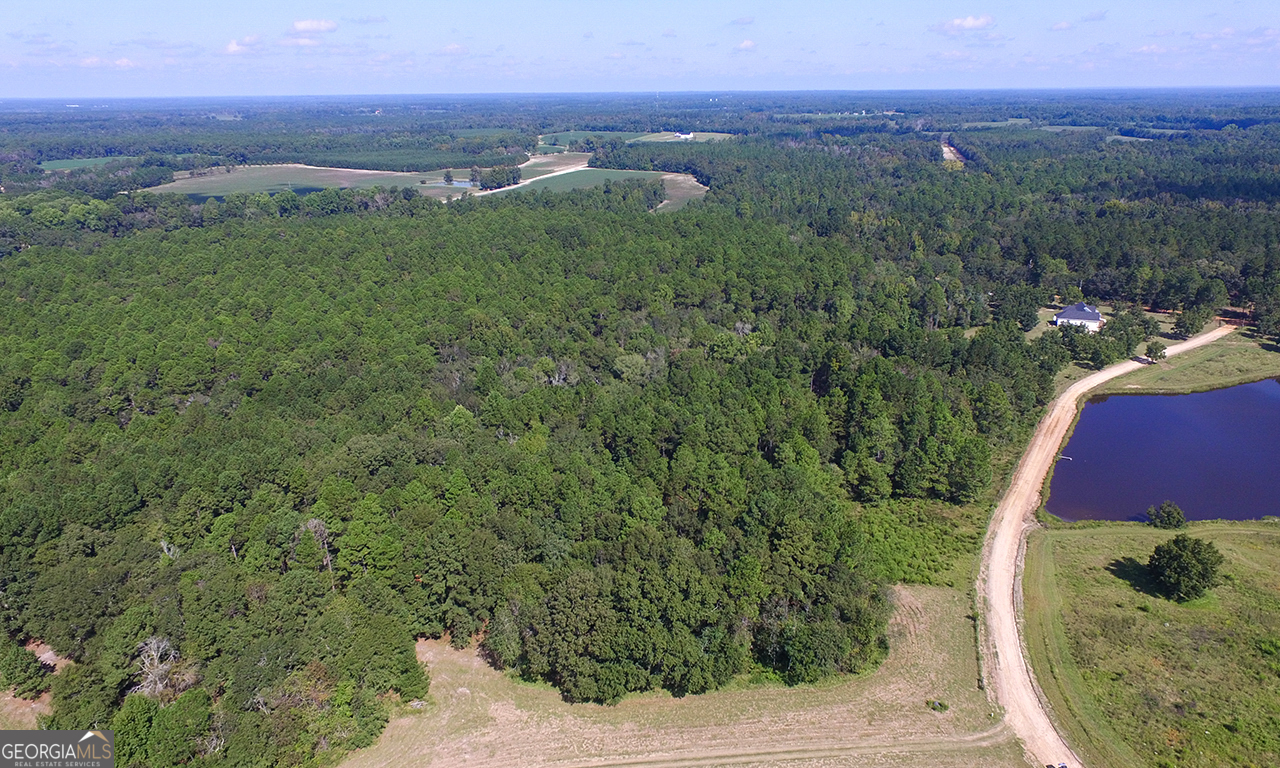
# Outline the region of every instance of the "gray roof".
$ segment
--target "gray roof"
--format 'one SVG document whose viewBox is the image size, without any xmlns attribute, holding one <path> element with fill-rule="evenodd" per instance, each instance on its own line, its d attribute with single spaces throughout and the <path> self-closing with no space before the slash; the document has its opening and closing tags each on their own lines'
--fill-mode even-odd
<svg viewBox="0 0 1280 768">
<path fill-rule="evenodd" d="M 1055 319 L 1060 321 L 1065 320 L 1088 321 L 1100 322 L 1103 316 L 1096 306 L 1090 305 L 1080 302 L 1066 308 L 1055 316 Z"/>
</svg>

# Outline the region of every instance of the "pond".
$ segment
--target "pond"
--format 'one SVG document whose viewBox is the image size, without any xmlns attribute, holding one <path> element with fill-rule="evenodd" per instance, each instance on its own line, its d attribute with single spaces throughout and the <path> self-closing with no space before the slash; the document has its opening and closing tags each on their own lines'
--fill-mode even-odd
<svg viewBox="0 0 1280 768">
<path fill-rule="evenodd" d="M 1189 519 L 1251 519 L 1280 514 L 1280 381 L 1268 380 L 1209 392 L 1176 396 L 1116 395 L 1095 398 L 1086 403 L 1076 427 L 1055 468 L 1046 509 L 1064 520 L 1144 520 L 1146 508 L 1169 498 L 1182 507 Z"/>
</svg>

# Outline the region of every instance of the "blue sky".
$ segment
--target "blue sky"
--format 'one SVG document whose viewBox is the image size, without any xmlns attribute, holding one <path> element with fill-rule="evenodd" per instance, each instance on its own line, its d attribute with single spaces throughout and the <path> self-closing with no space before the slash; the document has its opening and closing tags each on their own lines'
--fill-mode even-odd
<svg viewBox="0 0 1280 768">
<path fill-rule="evenodd" d="M 0 18 L 0 97 L 165 96 L 702 90 L 1172 86 L 1280 86 L 1280 2 L 1259 0 L 1018 2 L 990 0 L 904 0 L 890 3 L 805 0 L 789 3 L 648 0 L 628 3 L 570 0 L 491 2 L 263 0 L 180 3 L 146 0 L 11 2 Z"/>
</svg>

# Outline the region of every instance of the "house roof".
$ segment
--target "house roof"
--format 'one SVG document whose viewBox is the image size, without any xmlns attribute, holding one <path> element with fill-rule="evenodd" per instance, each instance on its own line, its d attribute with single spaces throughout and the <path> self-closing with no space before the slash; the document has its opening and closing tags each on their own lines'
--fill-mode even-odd
<svg viewBox="0 0 1280 768">
<path fill-rule="evenodd" d="M 1060 320 L 1094 321 L 1098 322 L 1102 320 L 1102 315 L 1096 306 L 1090 305 L 1083 302 L 1079 302 L 1066 308 L 1055 316 L 1055 319 Z"/>
</svg>

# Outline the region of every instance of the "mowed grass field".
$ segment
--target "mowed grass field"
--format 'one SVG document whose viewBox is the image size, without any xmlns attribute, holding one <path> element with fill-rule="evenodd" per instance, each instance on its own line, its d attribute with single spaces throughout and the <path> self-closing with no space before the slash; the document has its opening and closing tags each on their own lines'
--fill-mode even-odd
<svg viewBox="0 0 1280 768">
<path fill-rule="evenodd" d="M 606 139 L 614 139 L 626 141 L 641 137 L 647 134 L 639 132 L 587 131 L 581 131 L 575 130 L 541 135 L 541 143 L 547 145 L 565 145 L 591 137 L 602 137 Z"/>
<path fill-rule="evenodd" d="M 1226 557 L 1226 582 L 1201 599 L 1184 604 L 1173 603 L 1152 591 L 1145 564 L 1154 547 L 1174 534 L 1134 523 L 1080 525 L 1034 532 L 1028 545 L 1024 586 L 1028 650 L 1039 681 L 1070 741 L 1088 766 L 1099 768 L 1235 766 L 1280 766 L 1280 652 L 1271 651 L 1280 640 L 1280 521 L 1192 523 L 1189 534 L 1212 541 Z"/>
<path fill-rule="evenodd" d="M 629 141 L 636 142 L 669 142 L 682 141 L 705 142 L 733 138 L 733 134 L 712 132 L 692 132 L 692 138 L 682 138 L 673 132 L 658 132 L 637 136 Z"/>
<path fill-rule="evenodd" d="M 636 178 L 651 180 L 662 178 L 665 174 L 658 172 L 586 168 L 579 170 L 551 177 L 544 180 L 535 180 L 518 188 L 519 191 L 546 190 L 557 192 L 589 188 L 602 185 L 608 180 L 618 181 Z M 508 190 L 504 190 L 494 194 L 501 194 Z"/>
<path fill-rule="evenodd" d="M 680 699 L 658 692 L 628 697 L 615 706 L 565 703 L 552 688 L 519 682 L 487 666 L 473 650 L 456 651 L 439 641 L 420 641 L 419 655 L 430 667 L 432 700 L 427 708 L 393 718 L 376 745 L 347 757 L 345 768 L 466 765 L 475 768 L 519 766 L 787 766 L 791 768 L 862 765 L 945 768 L 1026 768 L 1022 750 L 979 685 L 970 595 L 954 588 L 912 586 L 894 588 L 895 610 L 889 631 L 891 652 L 882 666 L 870 674 L 794 688 L 744 681 L 735 688 Z M 927 705 L 932 699 L 947 702 L 947 711 L 935 711 Z"/>
<path fill-rule="evenodd" d="M 1141 370 L 1110 382 L 1099 389 L 1098 393 L 1140 393 L 1167 394 L 1206 391 L 1269 378 L 1280 377 L 1280 347 L 1260 337 L 1253 330 L 1242 328 L 1218 341 L 1201 348 L 1145 367 Z"/>
<path fill-rule="evenodd" d="M 72 170 L 105 165 L 111 162 L 132 160 L 137 158 L 124 156 L 114 156 L 110 157 L 86 158 L 46 161 L 39 164 L 42 169 L 50 171 Z"/>
<path fill-rule="evenodd" d="M 274 193 L 288 190 L 332 188 L 360 188 L 406 186 L 421 187 L 424 180 L 429 184 L 443 184 L 443 171 L 412 173 L 317 167 L 294 164 L 237 166 L 228 173 L 219 168 L 205 175 L 176 178 L 173 182 L 148 189 L 153 192 L 188 194 L 209 197 L 219 197 L 234 193 Z M 463 181 L 467 179 L 469 171 L 455 171 L 455 176 Z M 461 194 L 460 187 L 456 194 Z"/>
</svg>

